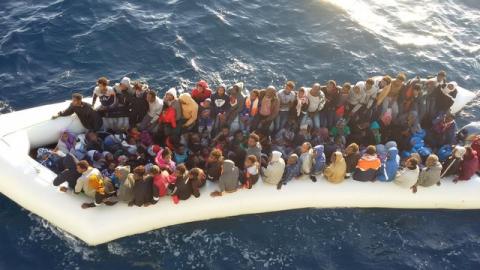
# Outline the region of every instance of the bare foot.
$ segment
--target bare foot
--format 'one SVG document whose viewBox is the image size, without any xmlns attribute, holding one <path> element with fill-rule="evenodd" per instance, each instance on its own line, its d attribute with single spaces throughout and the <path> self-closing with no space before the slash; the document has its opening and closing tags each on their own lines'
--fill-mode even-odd
<svg viewBox="0 0 480 270">
<path fill-rule="evenodd" d="M 215 191 L 211 193 L 210 196 L 212 197 L 216 197 L 221 196 L 221 192 L 219 191 Z"/>
<path fill-rule="evenodd" d="M 67 189 L 69 188 L 62 186 L 58 189 L 62 192 L 66 192 L 65 193 L 69 190 Z"/>
<path fill-rule="evenodd" d="M 416 186 L 412 186 L 411 188 L 413 193 L 416 193 L 417 191 L 417 187 Z"/>
<path fill-rule="evenodd" d="M 84 203 L 81 205 L 82 209 L 85 209 L 95 207 L 95 204 L 93 203 Z"/>
<path fill-rule="evenodd" d="M 441 186 L 441 182 L 439 180 L 436 184 L 437 186 Z"/>
</svg>

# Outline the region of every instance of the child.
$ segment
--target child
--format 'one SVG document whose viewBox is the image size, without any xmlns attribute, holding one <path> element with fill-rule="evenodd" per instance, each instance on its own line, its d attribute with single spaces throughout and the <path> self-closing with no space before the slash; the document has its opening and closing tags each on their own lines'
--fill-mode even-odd
<svg viewBox="0 0 480 270">
<path fill-rule="evenodd" d="M 330 132 L 331 136 L 335 138 L 339 137 L 342 145 L 346 145 L 347 138 L 350 134 L 350 129 L 347 125 L 345 119 L 342 118 L 337 121 L 336 126 L 332 128 Z"/>
<path fill-rule="evenodd" d="M 140 207 L 143 206 L 148 206 L 155 203 L 154 197 L 158 199 L 158 191 L 153 183 L 153 176 L 150 171 L 145 175 L 146 171 L 144 166 L 140 166 L 136 168 L 135 167 L 134 172 L 137 171 L 138 174 L 141 170 L 143 173 L 143 177 L 136 177 L 133 191 L 133 195 L 134 195 L 132 200 L 129 204 L 129 206 L 135 205 Z"/>
<path fill-rule="evenodd" d="M 172 192 L 171 190 L 172 195 L 172 199 L 175 204 L 176 204 L 181 200 L 187 200 L 193 193 L 193 189 L 186 166 L 182 164 L 181 164 L 176 167 L 175 174 L 176 178 L 175 183 L 175 185 Z M 168 187 L 171 188 L 171 185 Z"/>
<path fill-rule="evenodd" d="M 158 165 L 161 170 L 166 170 L 170 173 L 172 173 L 175 171 L 175 167 L 176 165 L 174 161 L 172 161 L 172 154 L 171 150 L 167 147 L 164 148 L 159 150 L 155 159 L 155 163 Z"/>
<path fill-rule="evenodd" d="M 192 193 L 197 199 L 200 195 L 200 191 L 199 189 L 205 185 L 206 181 L 206 176 L 203 170 L 199 168 L 194 168 L 190 170 L 189 174 L 189 178 L 191 182 L 192 188 Z"/>
<path fill-rule="evenodd" d="M 260 167 L 259 163 L 254 155 L 249 155 L 245 160 L 245 166 L 242 184 L 243 184 L 243 188 L 251 189 L 254 184 L 258 181 L 259 177 L 259 167 Z"/>
<path fill-rule="evenodd" d="M 174 156 L 174 160 L 176 164 L 185 164 L 188 159 L 189 152 L 186 148 L 184 144 L 178 144 L 178 145 L 175 149 Z"/>
<path fill-rule="evenodd" d="M 277 185 L 277 189 L 280 190 L 282 186 L 282 185 L 286 185 L 291 180 L 300 176 L 300 165 L 301 165 L 298 161 L 298 155 L 294 154 L 291 154 L 287 160 L 287 164 L 283 173 L 281 181 L 279 181 Z"/>
<path fill-rule="evenodd" d="M 320 175 L 323 171 L 325 167 L 326 162 L 326 158 L 324 152 L 324 146 L 322 145 L 318 145 L 314 147 L 313 151 L 314 161 L 312 170 L 312 174 L 314 174 L 310 177 L 314 177 Z"/>
<path fill-rule="evenodd" d="M 168 191 L 168 186 L 171 185 L 175 185 L 176 177 L 173 172 L 171 173 L 170 173 L 166 170 L 161 170 L 157 165 L 153 165 L 150 170 L 150 174 L 153 176 L 153 184 L 158 192 L 157 193 L 155 198 L 154 196 L 154 201 L 158 201 L 159 198 L 164 196 L 167 195 Z"/>
<path fill-rule="evenodd" d="M 312 175 L 311 176 L 313 164 L 313 152 L 311 144 L 308 142 L 306 142 L 302 144 L 301 149 L 300 161 L 301 165 L 301 174 L 304 175 L 308 175 L 313 182 L 316 182 L 316 177 Z"/>
<path fill-rule="evenodd" d="M 345 155 L 344 157 L 347 165 L 346 178 L 350 178 L 351 175 L 354 171 L 360 158 L 361 158 L 361 155 L 359 151 L 359 146 L 355 143 L 351 143 L 345 150 Z"/>
</svg>

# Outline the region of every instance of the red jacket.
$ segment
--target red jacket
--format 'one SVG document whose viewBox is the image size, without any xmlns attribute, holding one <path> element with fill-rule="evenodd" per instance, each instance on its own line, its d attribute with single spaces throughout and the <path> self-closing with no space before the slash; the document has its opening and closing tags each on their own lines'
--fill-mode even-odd
<svg viewBox="0 0 480 270">
<path fill-rule="evenodd" d="M 159 197 L 165 196 L 167 193 L 167 188 L 169 184 L 175 184 L 176 178 L 176 176 L 174 174 L 170 175 L 168 175 L 168 173 L 161 173 L 155 176 L 154 177 L 153 182 L 156 187 L 157 187 L 159 195 Z"/>
<path fill-rule="evenodd" d="M 193 88 L 191 95 L 194 100 L 199 104 L 205 100 L 206 99 L 211 97 L 212 91 L 208 88 L 201 92 L 196 88 L 194 90 Z"/>
<path fill-rule="evenodd" d="M 158 119 L 158 121 L 159 123 L 170 124 L 172 128 L 176 128 L 176 112 L 174 107 L 169 107 L 163 112 L 161 114 Z"/>
<path fill-rule="evenodd" d="M 458 176 L 458 180 L 463 180 L 465 181 L 470 179 L 476 172 L 478 168 L 478 164 L 479 162 L 476 151 L 473 151 L 473 156 L 467 156 L 466 154 L 460 164 Z"/>
</svg>

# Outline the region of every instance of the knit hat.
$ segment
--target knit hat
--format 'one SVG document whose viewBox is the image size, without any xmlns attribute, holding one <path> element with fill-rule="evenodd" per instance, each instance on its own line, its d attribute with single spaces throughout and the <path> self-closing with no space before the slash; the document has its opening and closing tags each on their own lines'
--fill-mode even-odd
<svg viewBox="0 0 480 270">
<path fill-rule="evenodd" d="M 150 145 L 152 146 L 148 147 L 147 151 L 149 155 L 153 157 L 156 156 L 159 151 L 160 151 L 161 147 L 158 145 Z"/>
<path fill-rule="evenodd" d="M 201 80 L 199 81 L 198 81 L 197 85 L 203 88 L 208 88 L 208 84 L 205 80 Z"/>
<path fill-rule="evenodd" d="M 120 82 L 120 84 L 127 86 L 130 86 L 131 81 L 130 78 L 126 77 L 124 77 Z"/>
</svg>

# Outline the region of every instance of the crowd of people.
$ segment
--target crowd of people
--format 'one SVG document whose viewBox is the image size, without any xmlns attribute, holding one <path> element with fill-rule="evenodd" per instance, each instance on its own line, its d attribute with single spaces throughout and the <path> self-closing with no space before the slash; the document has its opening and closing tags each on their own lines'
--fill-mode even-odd
<svg viewBox="0 0 480 270">
<path fill-rule="evenodd" d="M 426 187 L 440 185 L 441 178 L 454 175 L 454 181 L 469 180 L 479 169 L 480 136 L 467 143 L 458 138 L 456 121 L 450 110 L 457 93 L 456 83 L 446 81 L 446 72 L 440 71 L 435 77 L 424 79 L 417 77 L 408 80 L 403 72 L 392 78 L 388 75 L 371 78 L 354 84 L 346 83 L 340 86 L 332 79 L 324 85 L 315 82 L 311 87 L 299 87 L 290 80 L 278 91 L 274 86 L 248 91 L 241 82 L 228 87 L 220 83 L 213 92 L 206 81 L 200 80 L 193 90 L 179 94 L 175 88 L 168 89 L 162 98 L 144 82 L 130 80 L 127 76 L 112 87 L 106 77 L 99 78 L 93 92 L 92 104 L 86 103 L 80 93 L 73 94 L 70 106 L 53 117 L 65 117 L 75 113 L 87 131 L 84 135 L 62 131 L 55 149 L 38 148 L 37 155 L 38 161 L 58 174 L 53 184 L 65 192 L 69 189 L 90 197 L 93 202 L 82 204 L 83 208 L 126 202 L 130 206 L 147 206 L 155 203 L 163 196 L 171 196 L 174 203 L 202 195 L 202 188 L 208 180 L 217 184 L 218 188 L 211 196 L 223 196 L 241 189 L 252 189 L 259 180 L 280 189 L 295 181 L 315 181 L 322 179 L 336 184 L 347 180 L 392 182 L 415 193 L 418 186 Z"/>
</svg>

